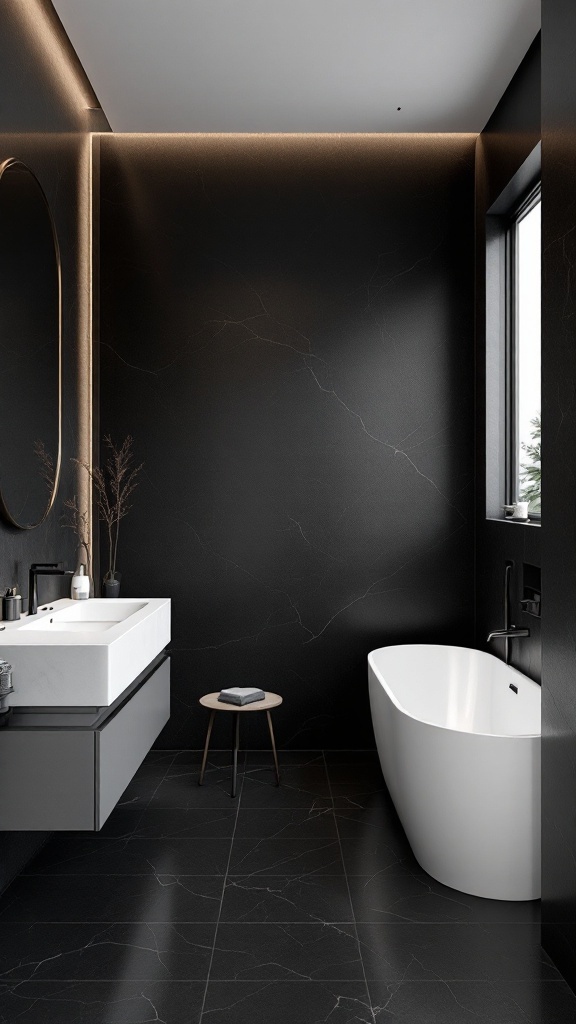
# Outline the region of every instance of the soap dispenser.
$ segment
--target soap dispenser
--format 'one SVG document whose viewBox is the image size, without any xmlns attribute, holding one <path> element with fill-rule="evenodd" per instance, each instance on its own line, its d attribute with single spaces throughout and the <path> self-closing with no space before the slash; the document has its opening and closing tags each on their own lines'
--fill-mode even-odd
<svg viewBox="0 0 576 1024">
<path fill-rule="evenodd" d="M 2 599 L 2 617 L 3 621 L 14 621 L 20 619 L 22 608 L 22 598 L 17 592 L 17 588 L 13 587 L 7 589 Z M 1 701 L 0 706 L 1 709 Z"/>
<path fill-rule="evenodd" d="M 72 579 L 71 588 L 71 598 L 77 600 L 85 600 L 89 598 L 90 594 L 90 578 L 86 573 L 84 564 L 80 564 L 80 565 Z"/>
</svg>

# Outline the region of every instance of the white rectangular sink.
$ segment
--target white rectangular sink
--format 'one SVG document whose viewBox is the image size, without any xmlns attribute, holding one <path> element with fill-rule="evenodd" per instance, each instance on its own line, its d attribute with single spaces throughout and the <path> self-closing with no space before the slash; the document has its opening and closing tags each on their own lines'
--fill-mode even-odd
<svg viewBox="0 0 576 1024">
<path fill-rule="evenodd" d="M 123 621 L 145 608 L 146 604 L 142 602 L 95 599 L 84 601 L 71 601 L 70 606 L 56 610 L 56 605 L 50 606 L 55 610 L 47 615 L 43 614 L 40 618 L 32 615 L 25 623 L 20 625 L 20 630 L 59 631 L 88 632 L 108 630 Z"/>
<path fill-rule="evenodd" d="M 60 600 L 31 616 L 25 615 L 19 621 L 0 623 L 0 657 L 12 664 L 14 690 L 9 699 L 13 707 L 103 707 L 113 703 L 170 641 L 170 599 L 120 599 Z"/>
</svg>

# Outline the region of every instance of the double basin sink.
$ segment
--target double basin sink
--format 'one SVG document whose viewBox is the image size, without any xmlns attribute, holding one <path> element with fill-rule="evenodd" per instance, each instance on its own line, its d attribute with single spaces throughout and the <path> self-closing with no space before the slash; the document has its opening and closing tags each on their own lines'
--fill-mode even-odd
<svg viewBox="0 0 576 1024">
<path fill-rule="evenodd" d="M 35 616 L 24 615 L 17 621 L 0 623 L 0 657 L 12 664 L 14 692 L 10 696 L 10 704 L 20 707 L 105 707 L 113 703 L 170 642 L 170 599 L 97 599 L 83 601 L 63 599 L 41 608 Z"/>
</svg>

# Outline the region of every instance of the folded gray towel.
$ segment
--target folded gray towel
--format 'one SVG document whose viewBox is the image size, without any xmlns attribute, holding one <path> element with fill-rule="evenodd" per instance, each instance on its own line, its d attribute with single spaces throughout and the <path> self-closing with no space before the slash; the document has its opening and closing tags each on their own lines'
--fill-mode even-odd
<svg viewBox="0 0 576 1024">
<path fill-rule="evenodd" d="M 221 691 L 218 698 L 219 701 L 240 706 L 250 703 L 260 701 L 265 699 L 265 692 L 258 688 L 250 687 L 232 687 Z"/>
</svg>

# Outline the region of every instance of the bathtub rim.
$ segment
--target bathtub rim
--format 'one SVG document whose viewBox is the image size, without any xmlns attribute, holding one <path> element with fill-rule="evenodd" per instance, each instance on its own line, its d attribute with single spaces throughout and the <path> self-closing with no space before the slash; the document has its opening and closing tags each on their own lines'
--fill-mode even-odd
<svg viewBox="0 0 576 1024">
<path fill-rule="evenodd" d="M 438 724 L 412 714 L 401 705 L 395 695 L 382 677 L 372 658 L 381 651 L 409 648 L 414 649 L 428 649 L 432 648 L 448 651 L 470 651 L 501 662 L 511 673 L 541 690 L 541 685 L 512 666 L 507 665 L 494 655 L 474 648 L 450 645 L 415 643 L 417 644 L 402 644 L 388 645 L 369 651 L 367 658 L 369 667 L 377 678 L 392 703 L 400 713 L 415 721 L 432 728 L 472 737 L 476 736 L 498 740 L 541 740 L 541 728 L 539 733 L 503 733 L 472 731 Z"/>
</svg>

